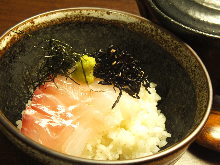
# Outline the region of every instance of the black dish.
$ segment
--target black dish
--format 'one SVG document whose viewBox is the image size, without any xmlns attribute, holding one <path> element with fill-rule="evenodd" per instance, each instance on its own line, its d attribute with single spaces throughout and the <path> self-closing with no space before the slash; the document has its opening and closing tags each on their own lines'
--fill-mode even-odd
<svg viewBox="0 0 220 165">
<path fill-rule="evenodd" d="M 37 65 L 44 54 L 43 50 L 39 47 L 34 49 L 34 46 L 38 45 L 44 40 L 51 38 L 57 39 L 71 45 L 76 52 L 85 53 L 85 48 L 87 53 L 91 53 L 100 49 L 106 50 L 111 45 L 118 45 L 122 50 L 126 50 L 138 59 L 140 59 L 145 67 L 145 71 L 149 77 L 149 81 L 155 82 L 158 86 L 158 92 L 162 99 L 159 105 L 159 107 L 166 116 L 167 118 L 167 130 L 172 134 L 172 138 L 170 138 L 168 146 L 173 144 L 188 134 L 188 130 L 192 127 L 196 111 L 196 101 L 195 90 L 192 82 L 183 67 L 175 61 L 175 59 L 171 56 L 166 51 L 151 40 L 137 33 L 133 32 L 128 29 L 119 27 L 114 25 L 103 24 L 98 22 L 88 23 L 76 22 L 78 23 L 67 23 L 53 26 L 34 32 L 31 37 L 27 37 L 18 42 L 4 54 L 0 62 L 0 79 L 6 81 L 1 81 L 0 88 L 1 92 L 0 99 L 0 107 L 10 121 L 15 124 L 17 120 L 21 119 L 21 112 L 25 109 L 25 105 L 32 94 L 28 92 L 35 89 L 28 89 L 26 87 L 33 88 L 32 82 L 38 81 L 38 73 L 40 68 Z M 6 69 L 3 68 L 7 65 Z"/>
</svg>

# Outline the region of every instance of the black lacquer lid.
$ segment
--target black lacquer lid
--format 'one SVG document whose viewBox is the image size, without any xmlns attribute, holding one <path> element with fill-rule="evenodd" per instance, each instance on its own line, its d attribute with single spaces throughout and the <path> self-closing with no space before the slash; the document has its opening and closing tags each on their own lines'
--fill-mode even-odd
<svg viewBox="0 0 220 165">
<path fill-rule="evenodd" d="M 220 38 L 220 0 L 146 0 L 145 2 L 149 5 L 151 9 L 156 10 L 157 14 L 164 18 L 163 19 L 167 21 L 170 21 L 171 24 L 175 25 L 176 28 L 181 28 L 187 31 L 190 31 L 198 34 L 202 34 L 206 36 L 210 36 Z M 175 29 L 178 31 L 181 29 Z"/>
</svg>

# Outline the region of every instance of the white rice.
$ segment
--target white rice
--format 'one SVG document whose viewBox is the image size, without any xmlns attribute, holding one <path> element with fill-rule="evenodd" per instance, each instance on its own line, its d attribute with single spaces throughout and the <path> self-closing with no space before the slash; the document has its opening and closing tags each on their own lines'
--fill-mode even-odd
<svg viewBox="0 0 220 165">
<path fill-rule="evenodd" d="M 83 157 L 91 159 L 102 160 L 111 160 L 132 159 L 150 155 L 155 153 L 159 151 L 161 147 L 165 146 L 167 143 L 166 138 L 172 136 L 166 131 L 165 124 L 166 118 L 157 107 L 157 103 L 161 98 L 156 92 L 155 88 L 155 84 L 151 83 L 151 88 L 149 88 L 150 94 L 142 87 L 140 93 L 139 92 L 140 99 L 136 99 L 124 93 L 119 102 L 113 110 L 113 115 L 110 117 L 109 122 L 112 122 L 112 127 L 110 130 L 106 130 L 102 135 L 93 142 L 87 145 L 85 151 L 84 149 Z"/>
</svg>

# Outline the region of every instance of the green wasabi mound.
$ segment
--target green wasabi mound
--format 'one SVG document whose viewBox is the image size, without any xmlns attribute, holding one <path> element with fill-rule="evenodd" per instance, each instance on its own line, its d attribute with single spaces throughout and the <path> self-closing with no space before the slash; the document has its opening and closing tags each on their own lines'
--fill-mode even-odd
<svg viewBox="0 0 220 165">
<path fill-rule="evenodd" d="M 85 83 L 89 84 L 93 83 L 95 78 L 93 74 L 95 64 L 96 64 L 95 58 L 91 57 L 90 57 L 87 55 L 83 55 L 80 59 L 80 61 L 76 63 L 75 70 L 71 75 L 71 79 L 72 77 L 76 82 L 81 83 Z"/>
</svg>

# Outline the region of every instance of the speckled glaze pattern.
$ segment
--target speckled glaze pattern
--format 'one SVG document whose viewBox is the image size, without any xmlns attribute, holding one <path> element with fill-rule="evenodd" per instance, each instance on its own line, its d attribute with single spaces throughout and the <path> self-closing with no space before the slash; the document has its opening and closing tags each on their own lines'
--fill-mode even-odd
<svg viewBox="0 0 220 165">
<path fill-rule="evenodd" d="M 141 32 L 145 32 L 148 37 L 152 38 L 172 55 L 176 58 L 179 63 L 185 68 L 190 76 L 190 77 L 193 81 L 195 87 L 196 85 L 196 93 L 197 97 L 195 98 L 199 98 L 202 100 L 197 100 L 198 106 L 198 110 L 203 109 L 207 106 L 208 101 L 207 98 L 210 89 L 210 85 L 208 81 L 209 81 L 205 76 L 204 78 L 204 74 L 208 75 L 208 73 L 203 70 L 200 69 L 201 65 L 203 65 L 198 56 L 194 56 L 195 52 L 186 44 L 178 39 L 174 40 L 173 39 L 174 35 L 167 35 L 167 31 L 163 30 L 159 28 L 155 28 L 155 25 L 149 24 L 138 26 L 136 26 L 136 30 L 140 30 Z M 196 122 L 201 121 L 201 120 L 204 115 L 204 111 L 202 114 L 199 110 L 196 118 L 197 119 L 199 120 Z M 205 87 L 204 84 L 208 84 Z M 146 26 L 148 27 L 143 27 Z"/>
<path fill-rule="evenodd" d="M 60 153 L 51 150 L 34 142 L 21 134 L 17 128 L 12 123 L 12 119 L 2 109 L 0 115 L 0 128 L 5 135 L 16 145 L 28 154 L 46 164 L 57 165 L 64 165 L 93 164 L 143 164 L 150 165 L 173 164 L 177 161 L 195 138 L 207 119 L 209 114 L 212 101 L 212 88 L 208 74 L 202 62 L 191 48 L 165 30 L 145 19 L 128 13 L 105 9 L 75 8 L 77 9 L 66 9 L 49 12 L 34 17 L 24 21 L 14 27 L 5 33 L 0 39 L 0 56 L 2 56 L 8 49 L 20 39 L 24 35 L 15 33 L 15 32 L 20 31 L 27 33 L 50 26 L 66 22 L 82 21 L 99 22 L 116 25 L 122 29 L 127 29 L 145 38 L 150 38 L 150 41 L 147 40 L 149 45 L 152 42 L 166 54 L 176 61 L 175 63 L 178 68 L 184 68 L 186 72 L 191 80 L 195 90 L 195 95 L 196 103 L 194 120 L 192 126 L 180 137 L 177 136 L 177 140 L 172 141 L 169 146 L 158 153 L 153 155 L 132 160 L 114 161 L 101 161 L 89 160 L 70 156 Z M 137 40 L 132 43 L 134 45 L 142 45 L 141 40 Z M 175 73 L 175 68 L 170 68 L 172 73 Z M 151 55 L 154 60 L 153 53 L 152 55 Z M 163 55 L 161 58 L 165 58 Z"/>
</svg>

